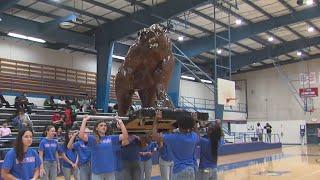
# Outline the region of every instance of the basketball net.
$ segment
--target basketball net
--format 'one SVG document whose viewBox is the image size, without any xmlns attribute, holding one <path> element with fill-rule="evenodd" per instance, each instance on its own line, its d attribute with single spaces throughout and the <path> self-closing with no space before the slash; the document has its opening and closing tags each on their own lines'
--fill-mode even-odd
<svg viewBox="0 0 320 180">
<path fill-rule="evenodd" d="M 231 106 L 235 104 L 236 103 L 232 103 L 234 100 L 235 102 L 237 98 L 226 98 L 226 102 L 225 105 L 227 106 Z"/>
</svg>

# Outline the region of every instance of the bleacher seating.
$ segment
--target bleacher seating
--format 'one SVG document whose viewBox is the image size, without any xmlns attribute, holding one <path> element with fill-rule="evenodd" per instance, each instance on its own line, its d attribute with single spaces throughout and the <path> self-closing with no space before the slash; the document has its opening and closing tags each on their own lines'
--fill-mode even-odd
<svg viewBox="0 0 320 180">
<path fill-rule="evenodd" d="M 0 59 L 0 91 L 7 92 L 24 92 L 36 94 L 60 96 L 60 95 L 69 96 L 75 96 L 77 97 L 87 93 L 90 96 L 96 96 L 96 73 L 54 66 L 44 65 L 33 63 L 12 60 L 4 59 Z M 109 95 L 111 100 L 116 101 L 115 84 L 115 77 L 111 75 L 110 90 Z M 138 96 L 134 93 L 133 101 L 140 101 Z"/>
</svg>

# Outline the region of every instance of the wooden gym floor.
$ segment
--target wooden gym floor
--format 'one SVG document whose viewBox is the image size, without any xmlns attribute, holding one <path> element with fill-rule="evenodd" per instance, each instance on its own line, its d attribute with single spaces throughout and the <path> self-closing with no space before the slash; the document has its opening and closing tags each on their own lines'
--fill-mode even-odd
<svg viewBox="0 0 320 180">
<path fill-rule="evenodd" d="M 218 179 L 221 180 L 319 180 L 320 176 L 320 145 L 309 145 L 307 146 L 285 146 L 281 149 L 277 149 L 232 155 L 224 156 L 219 157 L 218 168 Z M 152 173 L 153 177 L 152 180 L 160 180 L 159 166 L 155 165 L 154 164 Z M 62 177 L 57 179 L 63 179 Z"/>
</svg>

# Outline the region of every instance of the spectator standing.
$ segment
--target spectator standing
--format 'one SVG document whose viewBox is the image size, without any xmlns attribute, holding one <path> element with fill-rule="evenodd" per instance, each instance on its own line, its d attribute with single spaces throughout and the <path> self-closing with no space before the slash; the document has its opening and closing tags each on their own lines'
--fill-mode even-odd
<svg viewBox="0 0 320 180">
<path fill-rule="evenodd" d="M 267 142 L 271 143 L 271 139 L 272 127 L 269 123 L 266 123 L 266 126 L 263 128 L 266 129 L 267 137 Z"/>
<path fill-rule="evenodd" d="M 258 139 L 261 143 L 263 140 L 263 129 L 260 123 L 257 123 L 256 131 L 257 137 L 258 135 Z"/>
</svg>

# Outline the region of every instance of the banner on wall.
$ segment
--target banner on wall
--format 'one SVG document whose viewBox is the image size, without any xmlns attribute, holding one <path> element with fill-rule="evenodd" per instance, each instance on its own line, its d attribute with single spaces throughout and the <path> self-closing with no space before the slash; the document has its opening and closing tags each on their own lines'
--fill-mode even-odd
<svg viewBox="0 0 320 180">
<path fill-rule="evenodd" d="M 301 97 L 305 98 L 310 97 L 317 97 L 318 95 L 318 88 L 300 88 L 299 91 L 300 98 Z"/>
<path fill-rule="evenodd" d="M 314 72 L 310 72 L 309 74 L 307 73 L 300 73 L 299 78 L 300 82 L 300 86 L 301 85 L 316 84 L 316 73 Z"/>
</svg>

